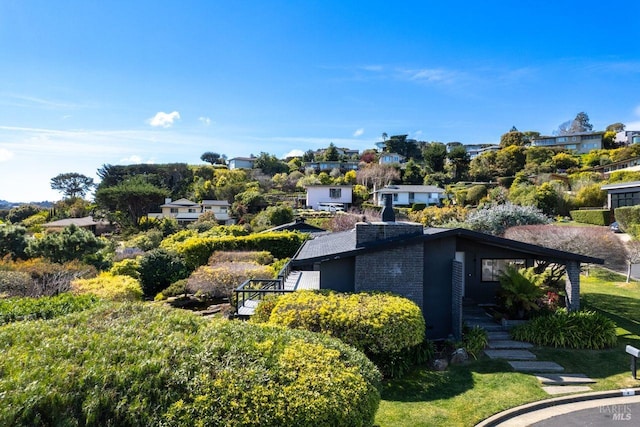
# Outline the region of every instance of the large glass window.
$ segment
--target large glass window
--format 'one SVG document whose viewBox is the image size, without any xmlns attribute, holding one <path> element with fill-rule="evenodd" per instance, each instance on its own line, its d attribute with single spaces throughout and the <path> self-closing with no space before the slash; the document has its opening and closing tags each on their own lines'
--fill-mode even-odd
<svg viewBox="0 0 640 427">
<path fill-rule="evenodd" d="M 329 192 L 330 192 L 330 198 L 341 198 L 341 189 L 338 188 L 338 189 L 331 188 Z"/>
<path fill-rule="evenodd" d="M 524 259 L 482 259 L 482 267 L 481 282 L 496 282 L 501 272 L 509 265 L 514 266 L 518 268 L 524 268 L 526 264 Z"/>
</svg>

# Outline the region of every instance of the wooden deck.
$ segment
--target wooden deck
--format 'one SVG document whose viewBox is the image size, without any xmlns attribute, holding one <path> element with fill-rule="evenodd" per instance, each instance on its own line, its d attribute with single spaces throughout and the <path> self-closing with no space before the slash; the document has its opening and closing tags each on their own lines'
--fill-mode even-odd
<svg viewBox="0 0 640 427">
<path fill-rule="evenodd" d="M 290 273 L 284 282 L 284 290 L 290 292 L 300 290 L 320 290 L 320 272 L 316 271 L 291 271 Z M 248 317 L 254 314 L 256 308 L 259 302 L 257 299 L 247 299 L 241 307 L 238 306 L 237 315 L 243 317 Z"/>
</svg>

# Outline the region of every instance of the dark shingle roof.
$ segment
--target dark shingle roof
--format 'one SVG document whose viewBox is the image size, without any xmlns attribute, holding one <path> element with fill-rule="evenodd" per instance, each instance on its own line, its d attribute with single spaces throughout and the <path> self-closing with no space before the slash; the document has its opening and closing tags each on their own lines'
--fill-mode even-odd
<svg viewBox="0 0 640 427">
<path fill-rule="evenodd" d="M 302 264 L 334 258 L 342 258 L 354 256 L 365 251 L 377 251 L 384 250 L 390 247 L 416 243 L 416 241 L 429 241 L 449 237 L 457 237 L 487 245 L 526 253 L 544 259 L 557 259 L 565 261 L 569 260 L 597 264 L 603 264 L 605 260 L 579 254 L 557 250 L 465 229 L 425 228 L 423 235 L 397 238 L 378 242 L 360 247 L 356 247 L 356 233 L 355 229 L 347 231 L 320 236 L 306 242 L 293 260 L 293 264 Z"/>
</svg>

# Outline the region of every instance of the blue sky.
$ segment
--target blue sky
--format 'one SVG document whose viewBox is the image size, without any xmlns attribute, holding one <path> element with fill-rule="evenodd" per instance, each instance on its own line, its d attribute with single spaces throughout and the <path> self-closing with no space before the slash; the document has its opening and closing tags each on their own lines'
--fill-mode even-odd
<svg viewBox="0 0 640 427">
<path fill-rule="evenodd" d="M 382 133 L 407 134 L 419 140 L 472 143 L 495 143 L 511 126 L 548 134 L 581 111 L 587 112 L 596 131 L 614 122 L 624 122 L 629 130 L 640 130 L 640 45 L 636 19 L 640 14 L 640 1 L 561 1 L 516 2 L 508 1 L 280 1 L 99 1 L 1 0 L 0 5 L 0 199 L 19 202 L 61 199 L 59 193 L 50 189 L 50 179 L 62 172 L 79 172 L 92 177 L 102 164 L 185 162 L 199 165 L 202 152 L 213 151 L 232 157 L 267 152 L 278 155 L 335 145 L 360 149 L 372 148 Z"/>
</svg>

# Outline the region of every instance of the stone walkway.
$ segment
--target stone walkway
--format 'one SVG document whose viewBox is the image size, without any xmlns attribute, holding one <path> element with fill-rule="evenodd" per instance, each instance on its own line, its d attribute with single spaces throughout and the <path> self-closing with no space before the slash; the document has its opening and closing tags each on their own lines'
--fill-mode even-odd
<svg viewBox="0 0 640 427">
<path fill-rule="evenodd" d="M 543 390 L 552 395 L 583 392 L 592 390 L 587 384 L 596 382 L 582 374 L 565 374 L 562 366 L 554 362 L 548 361 L 538 361 L 536 355 L 528 350 L 534 346 L 530 343 L 512 340 L 508 331 L 508 327 L 495 323 L 482 308 L 474 309 L 465 308 L 464 322 L 470 327 L 479 326 L 486 330 L 488 335 L 488 344 L 484 352 L 491 359 L 505 359 L 515 371 L 534 374 L 540 382 Z"/>
</svg>

